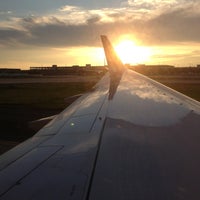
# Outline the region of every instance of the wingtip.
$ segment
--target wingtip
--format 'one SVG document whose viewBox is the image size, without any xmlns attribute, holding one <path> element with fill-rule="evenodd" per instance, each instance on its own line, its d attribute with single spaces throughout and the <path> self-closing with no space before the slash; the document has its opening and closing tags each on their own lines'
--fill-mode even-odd
<svg viewBox="0 0 200 200">
<path fill-rule="evenodd" d="M 106 38 L 108 36 L 104 35 L 100 35 L 101 38 Z"/>
<path fill-rule="evenodd" d="M 107 40 L 108 40 L 107 36 L 105 35 L 100 35 L 101 40 L 103 45 L 103 47 L 106 41 Z"/>
<path fill-rule="evenodd" d="M 125 67 L 115 51 L 107 36 L 106 35 L 102 35 L 101 36 L 100 35 L 102 42 L 106 58 L 108 66 L 110 71 L 115 72 L 119 72 L 124 71 Z"/>
</svg>

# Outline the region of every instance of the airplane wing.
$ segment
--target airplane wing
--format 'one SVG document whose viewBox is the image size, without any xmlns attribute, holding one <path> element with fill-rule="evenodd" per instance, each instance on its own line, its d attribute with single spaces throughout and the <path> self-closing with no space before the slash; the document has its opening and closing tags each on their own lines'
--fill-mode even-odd
<svg viewBox="0 0 200 200">
<path fill-rule="evenodd" d="M 5 200 L 19 199 L 24 200 L 30 199 L 35 200 L 53 199 L 94 200 L 110 199 L 129 200 L 159 200 L 188 199 L 193 200 L 200 199 L 200 103 L 144 76 L 125 68 L 115 53 L 112 46 L 106 36 L 101 36 L 109 68 L 109 73 L 105 75 L 92 92 L 82 96 L 69 107 L 56 117 L 33 137 L 6 153 L 0 157 L 0 199 Z"/>
</svg>

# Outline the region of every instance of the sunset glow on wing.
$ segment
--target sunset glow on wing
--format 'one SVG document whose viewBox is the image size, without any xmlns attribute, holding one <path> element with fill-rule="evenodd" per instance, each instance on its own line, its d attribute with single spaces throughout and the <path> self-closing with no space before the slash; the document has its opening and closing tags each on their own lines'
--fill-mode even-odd
<svg viewBox="0 0 200 200">
<path fill-rule="evenodd" d="M 149 60 L 152 54 L 150 48 L 145 47 L 141 46 L 137 46 L 133 41 L 129 40 L 122 40 L 120 43 L 115 46 L 115 49 L 117 53 L 121 59 L 124 64 L 133 64 L 144 63 Z"/>
</svg>

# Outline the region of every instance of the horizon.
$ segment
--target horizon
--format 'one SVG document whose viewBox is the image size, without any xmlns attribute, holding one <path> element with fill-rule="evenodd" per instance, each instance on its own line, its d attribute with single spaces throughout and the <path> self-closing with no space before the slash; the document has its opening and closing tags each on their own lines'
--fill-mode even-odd
<svg viewBox="0 0 200 200">
<path fill-rule="evenodd" d="M 107 67 L 107 63 L 106 65 L 95 65 L 88 64 L 80 65 L 72 64 L 74 65 L 61 65 L 53 64 L 49 65 L 33 66 L 25 67 L 27 68 L 13 67 L 0 67 L 0 70 L 15 70 L 28 71 L 35 70 L 30 68 L 37 68 L 35 69 L 44 68 L 53 68 L 53 66 L 56 66 L 56 68 L 72 68 L 74 67 L 87 68 L 88 66 L 89 65 L 89 67 L 94 68 L 102 67 L 103 68 Z M 166 64 L 158 63 L 160 64 L 132 64 L 126 63 L 123 65 L 130 67 L 172 67 L 173 69 L 180 68 L 200 68 L 200 65 L 198 64 L 195 66 L 177 66 Z"/>
</svg>

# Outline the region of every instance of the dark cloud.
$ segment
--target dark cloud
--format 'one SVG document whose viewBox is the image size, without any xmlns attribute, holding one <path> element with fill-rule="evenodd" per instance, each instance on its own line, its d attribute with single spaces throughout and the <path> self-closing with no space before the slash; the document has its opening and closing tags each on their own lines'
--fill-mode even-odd
<svg viewBox="0 0 200 200">
<path fill-rule="evenodd" d="M 163 14 L 145 23 L 146 29 L 146 31 L 151 38 L 152 42 L 162 43 L 173 42 L 187 42 L 191 41 L 196 42 L 200 42 L 200 28 L 199 24 L 200 20 L 200 14 L 192 13 L 188 13 L 188 10 L 183 9 L 179 9 L 168 13 Z"/>
<path fill-rule="evenodd" d="M 92 21 L 92 22 L 80 25 L 66 25 L 64 26 L 60 24 L 48 24 L 38 25 L 31 28 L 31 33 L 32 37 L 30 38 L 26 38 L 26 41 L 24 41 L 26 44 L 50 46 L 98 46 L 100 45 L 99 36 L 103 34 L 113 35 L 113 33 L 118 36 L 122 33 L 126 33 L 128 31 L 121 31 L 126 29 L 127 25 L 121 23 L 115 24 L 117 23 L 107 24 L 98 24 L 93 21 L 97 20 Z"/>
<path fill-rule="evenodd" d="M 164 13 L 152 19 L 146 21 L 142 19 L 138 20 L 134 19 L 130 16 L 127 19 L 124 14 L 111 14 L 115 22 L 102 22 L 100 15 L 93 15 L 88 18 L 85 23 L 79 24 L 72 24 L 66 23 L 64 19 L 53 17 L 49 17 L 48 20 L 44 20 L 33 17 L 23 18 L 20 23 L 21 31 L 19 29 L 4 29 L 0 30 L 0 38 L 1 44 L 8 44 L 12 41 L 16 41 L 20 43 L 31 45 L 55 47 L 74 46 L 99 46 L 100 44 L 99 35 L 106 34 L 112 37 L 116 38 L 123 34 L 130 34 L 139 39 L 145 44 L 153 45 L 166 44 L 173 42 L 200 42 L 200 28 L 199 24 L 200 20 L 200 14 L 194 12 L 194 14 L 190 8 L 183 9 L 183 8 Z M 120 16 L 123 17 L 127 20 L 121 20 Z"/>
<path fill-rule="evenodd" d="M 38 46 L 60 47 L 69 46 L 100 46 L 100 41 L 99 36 L 103 34 L 107 34 L 111 36 L 113 35 L 118 36 L 122 33 L 127 33 L 127 29 L 128 25 L 125 23 L 118 22 L 114 23 L 98 23 L 101 18 L 97 15 L 90 18 L 83 24 L 71 25 L 66 23 L 55 17 L 50 18 L 46 21 L 37 22 L 39 21 L 33 17 L 25 18 L 21 20 L 20 24 L 23 28 L 22 30 L 8 29 L 0 30 L 1 41 L 3 41 L 3 44 L 9 43 L 14 40 L 24 44 Z"/>
<path fill-rule="evenodd" d="M 112 13 L 107 15 L 109 17 L 115 20 L 115 21 L 121 18 L 126 18 L 127 15 L 125 14 L 127 13 L 117 12 L 116 13 Z"/>
<path fill-rule="evenodd" d="M 27 37 L 26 32 L 14 29 L 0 29 L 0 43 L 1 45 L 10 46 L 18 44 L 16 43 L 20 44 L 18 43 L 23 43 L 24 38 L 26 38 Z"/>
<path fill-rule="evenodd" d="M 100 21 L 101 17 L 98 15 L 94 15 L 96 16 L 93 16 L 88 19 L 87 18 L 87 23 L 90 24 L 94 24 Z"/>
</svg>

